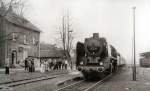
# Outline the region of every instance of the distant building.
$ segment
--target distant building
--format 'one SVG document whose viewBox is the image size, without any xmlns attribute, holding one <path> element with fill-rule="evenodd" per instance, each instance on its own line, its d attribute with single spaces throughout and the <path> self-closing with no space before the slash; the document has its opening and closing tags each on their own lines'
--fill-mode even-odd
<svg viewBox="0 0 150 91">
<path fill-rule="evenodd" d="M 145 53 L 140 53 L 140 56 L 146 58 L 150 58 L 150 52 L 143 52 Z"/>
<path fill-rule="evenodd" d="M 54 45 L 48 44 L 41 44 L 40 47 L 40 58 L 41 62 L 42 60 L 46 61 L 50 59 L 53 60 L 57 60 L 55 61 L 59 60 L 62 60 L 64 57 L 64 51 L 62 49 L 58 48 Z"/>
<path fill-rule="evenodd" d="M 150 52 L 143 52 L 145 53 L 141 53 L 140 56 L 140 66 L 143 67 L 150 67 Z"/>
<path fill-rule="evenodd" d="M 62 50 L 41 50 L 40 53 L 40 57 L 41 61 L 43 59 L 57 59 L 55 60 L 60 59 L 61 59 L 65 56 L 64 55 Z"/>
<path fill-rule="evenodd" d="M 39 52 L 39 48 L 40 30 L 38 28 L 33 25 L 33 24 L 23 17 L 21 17 L 17 15 L 12 11 L 7 14 L 8 15 L 2 16 L 0 13 L 0 67 L 4 67 L 5 62 L 6 58 L 9 58 L 10 60 L 10 62 L 9 62 L 11 66 L 16 66 L 22 63 L 23 63 L 24 59 L 28 57 L 28 56 L 37 57 Z"/>
</svg>

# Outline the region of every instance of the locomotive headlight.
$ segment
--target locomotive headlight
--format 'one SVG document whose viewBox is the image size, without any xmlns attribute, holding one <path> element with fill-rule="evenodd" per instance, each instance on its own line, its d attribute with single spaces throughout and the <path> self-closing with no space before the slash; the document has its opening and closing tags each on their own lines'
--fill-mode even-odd
<svg viewBox="0 0 150 91">
<path fill-rule="evenodd" d="M 103 65 L 103 62 L 98 63 L 101 65 Z"/>
<path fill-rule="evenodd" d="M 83 61 L 82 62 L 81 60 L 80 65 L 83 65 Z"/>
</svg>

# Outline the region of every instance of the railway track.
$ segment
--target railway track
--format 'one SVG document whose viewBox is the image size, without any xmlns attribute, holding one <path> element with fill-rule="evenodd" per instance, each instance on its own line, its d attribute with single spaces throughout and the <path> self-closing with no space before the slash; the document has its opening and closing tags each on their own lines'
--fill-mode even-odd
<svg viewBox="0 0 150 91">
<path fill-rule="evenodd" d="M 0 89 L 3 89 L 3 87 L 14 87 L 27 84 L 36 82 L 41 81 L 52 79 L 57 78 L 57 77 L 65 75 L 66 74 L 62 74 L 60 75 L 48 76 L 44 76 L 31 79 L 27 79 L 15 81 L 10 82 L 6 83 L 1 83 L 0 85 Z"/>
<path fill-rule="evenodd" d="M 61 88 L 55 91 L 90 91 L 96 87 L 97 86 L 101 84 L 103 84 L 104 81 L 112 76 L 112 74 L 111 74 L 107 76 L 101 80 L 97 81 L 86 81 L 82 80 L 67 86 Z"/>
</svg>

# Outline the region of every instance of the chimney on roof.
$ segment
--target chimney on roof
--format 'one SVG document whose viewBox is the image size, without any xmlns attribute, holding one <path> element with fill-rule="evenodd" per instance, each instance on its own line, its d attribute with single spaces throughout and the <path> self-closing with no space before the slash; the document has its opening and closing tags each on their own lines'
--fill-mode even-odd
<svg viewBox="0 0 150 91">
<path fill-rule="evenodd" d="M 0 9 L 3 5 L 3 2 L 1 0 L 0 3 Z"/>
<path fill-rule="evenodd" d="M 93 33 L 93 38 L 98 39 L 99 37 L 99 33 Z"/>
<path fill-rule="evenodd" d="M 8 11 L 8 12 L 12 13 L 10 12 L 13 12 L 13 8 L 10 4 Z"/>
<path fill-rule="evenodd" d="M 3 2 L 1 0 L 0 5 L 0 10 L 4 11 L 5 10 L 5 6 Z"/>
</svg>

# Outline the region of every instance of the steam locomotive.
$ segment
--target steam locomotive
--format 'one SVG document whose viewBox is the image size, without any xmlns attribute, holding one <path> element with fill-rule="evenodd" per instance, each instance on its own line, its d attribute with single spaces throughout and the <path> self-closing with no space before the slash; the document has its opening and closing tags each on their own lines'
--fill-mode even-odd
<svg viewBox="0 0 150 91">
<path fill-rule="evenodd" d="M 125 65 L 125 60 L 117 51 L 113 46 L 108 44 L 105 38 L 101 37 L 100 38 L 98 33 L 93 33 L 93 37 L 89 38 L 85 38 L 85 39 L 84 43 L 78 42 L 77 41 L 76 50 L 76 56 L 77 54 L 76 61 L 76 66 L 78 70 L 82 72 L 83 75 L 86 80 L 96 78 L 100 79 L 104 77 L 106 75 L 117 71 L 119 67 Z"/>
</svg>

